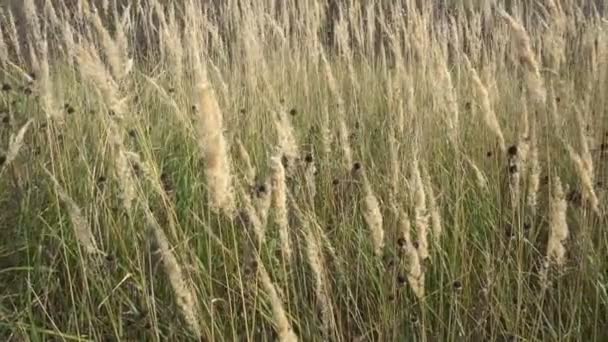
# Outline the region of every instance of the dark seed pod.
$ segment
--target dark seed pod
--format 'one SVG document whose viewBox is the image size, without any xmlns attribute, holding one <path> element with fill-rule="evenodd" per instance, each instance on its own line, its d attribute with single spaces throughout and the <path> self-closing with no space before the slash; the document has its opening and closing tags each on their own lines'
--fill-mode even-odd
<svg viewBox="0 0 608 342">
<path fill-rule="evenodd" d="M 461 291 L 463 288 L 463 286 L 461 282 L 457 280 L 453 282 L 453 287 L 455 291 Z"/>
</svg>

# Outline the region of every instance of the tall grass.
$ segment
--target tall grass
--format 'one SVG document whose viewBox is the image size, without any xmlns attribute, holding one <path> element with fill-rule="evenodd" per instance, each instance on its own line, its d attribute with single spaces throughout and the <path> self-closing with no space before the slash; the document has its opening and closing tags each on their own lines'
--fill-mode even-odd
<svg viewBox="0 0 608 342">
<path fill-rule="evenodd" d="M 572 0 L 466 2 L 402 1 L 224 1 L 26 1 L 0 7 L 0 334 L 5 341 L 186 341 L 190 340 L 285 341 L 535 341 L 558 340 L 603 341 L 608 339 L 608 240 L 606 210 L 608 143 L 608 22 L 600 7 Z"/>
</svg>

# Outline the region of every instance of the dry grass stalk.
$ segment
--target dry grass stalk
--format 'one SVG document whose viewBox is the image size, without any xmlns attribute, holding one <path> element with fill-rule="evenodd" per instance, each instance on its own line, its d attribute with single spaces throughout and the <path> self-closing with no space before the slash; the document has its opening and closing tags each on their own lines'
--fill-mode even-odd
<svg viewBox="0 0 608 342">
<path fill-rule="evenodd" d="M 137 187 L 129 154 L 124 145 L 124 140 L 119 126 L 110 118 L 107 122 L 110 146 L 111 146 L 114 159 L 114 168 L 115 176 L 119 183 L 121 190 L 121 194 L 124 207 L 128 213 L 132 209 L 132 205 L 136 198 L 137 192 Z"/>
<path fill-rule="evenodd" d="M 322 148 L 325 157 L 329 157 L 332 151 L 332 147 L 331 147 L 333 140 L 332 132 L 330 126 L 330 122 L 329 111 L 326 107 L 323 111 L 322 124 L 321 132 L 322 132 L 321 138 Z"/>
<path fill-rule="evenodd" d="M 5 67 L 5 66 L 9 60 L 8 51 L 8 47 L 4 38 L 4 35 L 3 30 L 0 30 L 0 67 Z M 3 14 L 1 10 L 0 11 L 0 18 L 2 18 Z"/>
<path fill-rule="evenodd" d="M 258 270 L 263 288 L 270 298 L 269 297 L 279 341 L 284 342 L 297 342 L 298 338 L 294 332 L 286 313 L 281 299 L 266 269 L 258 255 L 257 258 Z"/>
<path fill-rule="evenodd" d="M 473 67 L 469 59 L 465 56 L 465 63 L 470 73 L 477 90 L 477 95 L 481 105 L 484 117 L 484 121 L 490 130 L 497 138 L 500 148 L 503 153 L 507 151 L 503 134 L 495 112 L 490 102 L 490 97 L 487 89 L 481 80 L 477 72 Z"/>
<path fill-rule="evenodd" d="M 90 20 L 101 39 L 101 43 L 103 48 L 102 50 L 108 62 L 113 78 L 119 82 L 125 78 L 127 70 L 128 63 L 127 51 L 121 51 L 122 47 L 117 44 L 103 24 L 98 14 L 96 13 L 90 16 Z"/>
<path fill-rule="evenodd" d="M 566 147 L 570 156 L 570 158 L 573 162 L 575 166 L 576 172 L 581 182 L 582 189 L 582 193 L 585 200 L 589 202 L 591 208 L 596 214 L 600 214 L 599 204 L 599 200 L 595 192 L 592 177 L 593 177 L 586 165 L 584 160 L 574 149 L 571 145 L 567 144 Z"/>
<path fill-rule="evenodd" d="M 284 110 L 280 110 L 275 116 L 274 122 L 278 138 L 278 145 L 280 153 L 287 163 L 286 164 L 286 172 L 291 175 L 294 171 L 296 162 L 299 156 L 299 149 L 292 124 L 287 112 Z"/>
<path fill-rule="evenodd" d="M 411 168 L 411 178 L 410 183 L 412 187 L 413 193 L 415 224 L 418 241 L 419 242 L 418 251 L 421 260 L 426 260 L 429 256 L 428 238 L 429 220 L 429 216 L 427 208 L 427 197 L 425 193 L 424 184 L 420 171 L 418 160 L 415 158 L 412 163 Z"/>
<path fill-rule="evenodd" d="M 364 170 L 360 168 L 357 172 L 357 176 L 361 179 L 363 188 L 363 196 L 362 207 L 364 219 L 370 230 L 375 255 L 380 256 L 383 254 L 383 249 L 385 244 L 384 237 L 383 220 L 379 203 L 374 193 L 368 178 Z"/>
<path fill-rule="evenodd" d="M 565 51 L 566 42 L 564 36 L 566 31 L 567 19 L 559 1 L 547 0 L 545 2 L 549 18 L 549 27 L 546 32 L 546 36 L 543 40 L 544 48 L 547 52 L 549 65 L 554 71 L 558 72 L 566 58 Z"/>
<path fill-rule="evenodd" d="M 44 15 L 53 26 L 58 27 L 62 24 L 56 12 L 53 4 L 51 0 L 46 0 L 44 6 Z"/>
<path fill-rule="evenodd" d="M 120 118 L 126 113 L 125 101 L 119 97 L 120 91 L 118 85 L 106 68 L 96 51 L 93 45 L 89 44 L 84 44 L 76 49 L 76 58 L 78 62 L 80 72 L 83 78 L 91 83 L 95 88 L 101 92 L 101 96 L 107 104 L 111 112 Z"/>
<path fill-rule="evenodd" d="M 427 167 L 422 167 L 425 189 L 428 195 L 428 200 L 430 215 L 431 225 L 433 230 L 433 234 L 435 241 L 439 241 L 441 237 L 443 230 L 441 215 L 437 200 L 434 193 L 432 180 L 429 173 Z"/>
<path fill-rule="evenodd" d="M 248 186 L 253 186 L 255 182 L 256 174 L 256 170 L 252 163 L 250 156 L 247 150 L 242 143 L 241 139 L 237 139 L 237 144 L 239 155 L 241 159 L 245 164 L 245 180 Z"/>
<path fill-rule="evenodd" d="M 411 235 L 411 225 L 407 214 L 405 211 L 401 211 L 399 215 L 400 233 L 405 242 L 402 248 L 406 258 L 407 262 L 408 281 L 413 291 L 417 298 L 422 299 L 425 294 L 425 278 L 419 254 L 412 242 Z"/>
<path fill-rule="evenodd" d="M 28 33 L 32 36 L 28 37 L 37 45 L 42 43 L 43 41 L 42 33 L 39 20 L 37 19 L 39 18 L 36 6 L 33 0 L 24 0 L 23 5 L 23 10 L 27 23 Z"/>
<path fill-rule="evenodd" d="M 261 225 L 266 228 L 268 221 L 268 217 L 272 202 L 272 195 L 274 192 L 274 186 L 271 186 L 270 182 L 266 179 L 261 185 L 255 192 L 254 207 L 255 205 L 256 212 L 260 220 Z"/>
<path fill-rule="evenodd" d="M 586 129 L 587 125 L 583 116 L 579 108 L 576 108 L 575 113 L 576 113 L 577 129 L 580 147 L 581 149 L 581 159 L 583 163 L 584 167 L 586 171 L 590 176 L 592 182 L 594 181 L 595 175 L 592 154 L 589 145 L 589 138 Z"/>
<path fill-rule="evenodd" d="M 165 11 L 160 4 L 160 2 L 155 2 L 159 16 L 163 25 L 162 25 L 160 34 L 164 52 L 166 55 L 173 75 L 177 81 L 182 80 L 183 71 L 184 49 L 182 45 L 182 39 L 179 24 L 175 16 L 175 6 L 172 4 L 169 5 L 168 14 L 168 20 L 163 20 Z"/>
<path fill-rule="evenodd" d="M 238 186 L 238 189 L 243 201 L 243 209 L 249 224 L 252 229 L 256 239 L 256 248 L 259 248 L 263 243 L 265 239 L 265 233 L 266 226 L 261 224 L 263 223 L 257 213 L 256 209 L 252 203 L 250 196 L 245 191 L 242 187 Z"/>
<path fill-rule="evenodd" d="M 63 39 L 63 43 L 65 47 L 64 51 L 65 51 L 66 58 L 69 66 L 73 66 L 75 60 L 76 44 L 74 38 L 74 34 L 70 23 L 66 21 L 62 26 L 62 33 L 61 35 Z"/>
<path fill-rule="evenodd" d="M 12 11 L 8 11 L 7 18 L 8 16 L 8 25 L 9 37 L 16 55 L 19 61 L 23 61 L 24 56 L 21 50 L 21 44 L 19 40 L 20 35 L 19 35 L 15 19 Z"/>
<path fill-rule="evenodd" d="M 446 119 L 448 130 L 448 135 L 450 142 L 453 146 L 457 146 L 459 127 L 459 110 L 456 92 L 454 88 L 451 74 L 446 61 L 442 58 L 440 63 L 439 70 L 440 80 L 443 87 L 441 93 L 448 112 Z"/>
<path fill-rule="evenodd" d="M 274 156 L 271 160 L 271 167 L 272 173 L 271 178 L 271 182 L 273 189 L 273 197 L 272 199 L 275 212 L 274 218 L 279 230 L 279 235 L 281 246 L 281 250 L 285 259 L 290 263 L 292 256 L 292 251 L 289 233 L 289 223 L 287 197 L 286 174 L 285 169 L 281 161 L 280 156 Z"/>
<path fill-rule="evenodd" d="M 42 106 L 47 118 L 62 122 L 64 120 L 63 111 L 59 111 L 56 106 L 55 99 L 52 93 L 54 87 L 52 83 L 49 67 L 48 54 L 48 47 L 46 39 L 45 41 L 40 43 L 40 57 L 39 61 L 40 73 L 40 98 Z"/>
<path fill-rule="evenodd" d="M 59 183 L 55 177 L 47 170 L 45 170 L 53 183 L 59 197 L 65 204 L 69 213 L 75 236 L 79 243 L 88 254 L 104 254 L 97 246 L 94 235 L 89 225 L 80 208 Z"/>
<path fill-rule="evenodd" d="M 388 143 L 390 162 L 390 193 L 392 197 L 390 202 L 393 203 L 396 199 L 396 195 L 399 191 L 400 187 L 401 169 L 401 164 L 399 160 L 399 149 L 398 142 L 395 135 L 395 130 L 394 125 L 390 127 L 391 133 L 388 139 Z"/>
<path fill-rule="evenodd" d="M 539 152 L 538 139 L 536 129 L 536 120 L 532 120 L 531 124 L 530 139 L 529 171 L 528 176 L 528 192 L 527 203 L 533 215 L 536 213 L 538 198 L 538 194 L 540 187 L 540 183 L 541 167 L 539 159 Z"/>
<path fill-rule="evenodd" d="M 30 119 L 22 126 L 16 135 L 11 135 L 9 139 L 9 147 L 3 164 L 0 170 L 0 174 L 16 159 L 20 151 L 24 144 L 24 139 L 26 133 L 33 121 L 34 120 Z"/>
<path fill-rule="evenodd" d="M 227 216 L 231 216 L 235 208 L 235 203 L 232 180 L 232 173 L 227 145 L 223 132 L 223 120 L 221 111 L 214 92 L 210 84 L 205 80 L 200 80 L 197 89 L 199 99 L 200 113 L 197 124 L 198 137 L 199 146 L 202 152 L 205 163 L 205 172 L 207 179 L 207 183 L 211 208 L 217 212 L 223 211 Z"/>
<path fill-rule="evenodd" d="M 487 177 L 484 174 L 474 162 L 471 158 L 463 154 L 463 159 L 469 166 L 473 171 L 474 173 L 476 182 L 478 187 L 484 190 L 489 190 L 489 186 Z"/>
<path fill-rule="evenodd" d="M 523 26 L 508 14 L 504 11 L 500 11 L 500 15 L 505 19 L 511 28 L 515 35 L 517 46 L 517 50 L 521 63 L 523 63 L 526 68 L 526 82 L 528 91 L 537 105 L 544 105 L 546 100 L 546 91 L 542 77 L 540 73 L 539 65 L 533 52 L 528 34 Z"/>
<path fill-rule="evenodd" d="M 566 218 L 567 204 L 561 182 L 558 176 L 555 176 L 553 180 L 553 191 L 550 206 L 550 229 L 546 255 L 548 259 L 555 263 L 556 265 L 561 266 L 564 264 L 566 251 L 564 245 L 565 240 L 568 238 L 568 227 Z"/>
<path fill-rule="evenodd" d="M 329 338 L 331 329 L 335 327 L 332 304 L 330 299 L 326 273 L 325 274 L 326 265 L 321 247 L 318 238 L 312 230 L 313 228 L 311 224 L 308 224 L 305 235 L 307 247 L 306 251 L 308 260 L 311 268 L 312 269 L 315 282 L 315 292 L 317 301 L 321 314 L 325 336 Z"/>
<path fill-rule="evenodd" d="M 353 164 L 353 160 L 352 151 L 349 140 L 350 138 L 349 130 L 345 120 L 345 114 L 344 101 L 340 92 L 335 78 L 333 74 L 329 63 L 324 53 L 321 53 L 325 74 L 330 90 L 337 102 L 338 120 L 338 137 L 341 148 L 342 148 L 344 164 L 345 169 L 349 170 Z"/>
<path fill-rule="evenodd" d="M 350 136 L 348 128 L 344 119 L 341 117 L 339 120 L 339 139 L 341 148 L 342 148 L 344 164 L 346 169 L 350 169 L 353 164 L 353 160 L 352 151 L 349 140 Z"/>
<path fill-rule="evenodd" d="M 315 199 L 317 191 L 316 186 L 316 182 L 317 168 L 314 159 L 310 161 L 306 162 L 304 174 L 304 178 L 306 187 L 307 195 L 311 202 Z"/>
<path fill-rule="evenodd" d="M 521 180 L 526 178 L 528 167 L 528 159 L 530 151 L 530 135 L 529 112 L 526 104 L 524 102 L 524 108 L 522 112 L 522 121 L 523 126 L 520 132 L 518 140 L 518 144 L 510 149 L 508 158 L 509 166 L 508 172 L 509 176 L 509 184 L 511 199 L 511 205 L 514 209 L 519 207 L 521 192 Z"/>
<path fill-rule="evenodd" d="M 199 339 L 202 337 L 199 315 L 197 307 L 197 298 L 196 293 L 188 283 L 184 277 L 181 267 L 165 234 L 147 205 L 144 205 L 145 221 L 148 228 L 151 232 L 158 247 L 158 251 L 161 257 L 164 270 L 174 292 L 177 304 L 191 332 Z"/>
</svg>

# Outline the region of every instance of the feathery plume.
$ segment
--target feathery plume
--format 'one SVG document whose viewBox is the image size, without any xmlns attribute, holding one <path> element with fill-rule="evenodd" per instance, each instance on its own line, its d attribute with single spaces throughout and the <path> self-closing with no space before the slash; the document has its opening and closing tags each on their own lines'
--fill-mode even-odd
<svg viewBox="0 0 608 342">
<path fill-rule="evenodd" d="M 273 189 L 273 194 L 272 199 L 275 212 L 274 218 L 279 230 L 279 235 L 283 257 L 289 262 L 291 261 L 292 253 L 289 231 L 289 224 L 287 200 L 286 173 L 283 165 L 279 156 L 272 156 L 270 166 L 272 171 L 271 182 Z"/>
<path fill-rule="evenodd" d="M 586 166 L 585 162 L 581 156 L 575 151 L 571 145 L 567 144 L 566 147 L 568 151 L 569 155 L 575 166 L 576 172 L 581 182 L 583 196 L 589 203 L 592 209 L 596 214 L 600 214 L 599 204 L 599 200 L 595 192 L 591 173 L 589 171 Z"/>
<path fill-rule="evenodd" d="M 262 245 L 265 239 L 265 232 L 266 226 L 263 226 L 261 221 L 251 200 L 249 196 L 241 186 L 237 186 L 238 190 L 242 198 L 244 207 L 244 211 L 251 227 L 256 238 L 256 248 Z"/>
<path fill-rule="evenodd" d="M 207 185 L 209 189 L 210 203 L 212 209 L 217 212 L 221 211 L 230 217 L 235 208 L 231 167 L 229 158 L 227 144 L 223 132 L 222 114 L 214 92 L 208 81 L 201 79 L 197 87 L 200 109 L 200 113 L 197 124 L 197 130 L 199 134 L 199 146 L 202 152 L 205 163 L 205 172 L 207 179 Z"/>
<path fill-rule="evenodd" d="M 536 212 L 537 204 L 537 198 L 540 186 L 541 166 L 539 160 L 539 152 L 538 139 L 536 129 L 536 120 L 532 120 L 531 124 L 530 139 L 529 171 L 528 178 L 528 193 L 527 202 L 533 214 L 537 213 Z"/>
<path fill-rule="evenodd" d="M 80 208 L 59 183 L 55 177 L 47 170 L 45 168 L 45 171 L 49 176 L 54 185 L 54 186 L 59 197 L 65 204 L 69 213 L 75 236 L 79 243 L 88 254 L 106 254 L 97 248 L 97 247 L 93 233 L 89 225 Z"/>
<path fill-rule="evenodd" d="M 402 209 L 399 215 L 400 233 L 404 242 L 401 247 L 406 257 L 407 263 L 408 281 L 414 293 L 418 299 L 423 299 L 425 292 L 425 278 L 422 266 L 420 261 L 420 257 L 418 252 L 414 246 L 411 239 L 411 225 L 407 214 Z"/>
<path fill-rule="evenodd" d="M 378 201 L 374 193 L 365 171 L 366 170 L 360 169 L 356 170 L 356 175 L 361 179 L 363 188 L 363 196 L 362 206 L 364 219 L 370 230 L 374 249 L 374 253 L 378 256 L 382 255 L 385 242 L 384 241 L 383 219 Z"/>
<path fill-rule="evenodd" d="M 287 162 L 285 166 L 287 174 L 290 174 L 294 172 L 295 163 L 299 155 L 299 150 L 295 135 L 295 133 L 289 117 L 286 111 L 281 110 L 275 115 L 275 119 L 274 121 L 278 138 L 278 146 L 280 152 Z"/>
<path fill-rule="evenodd" d="M 17 157 L 22 147 L 23 147 L 25 135 L 30 125 L 31 125 L 34 120 L 30 119 L 22 126 L 16 135 L 11 135 L 9 139 L 9 146 L 7 154 L 3 166 L 3 170 L 7 168 Z"/>
<path fill-rule="evenodd" d="M 415 226 L 419 244 L 418 251 L 420 259 L 425 260 L 429 257 L 428 240 L 429 215 L 427 209 L 427 197 L 425 193 L 424 184 L 420 172 L 419 163 L 416 157 L 414 159 L 411 166 L 411 182 L 413 189 L 414 210 L 415 218 Z"/>
<path fill-rule="evenodd" d="M 567 204 L 564 194 L 561 182 L 558 176 L 555 176 L 553 182 L 553 192 L 550 207 L 550 227 L 549 238 L 547 246 L 547 257 L 559 266 L 563 265 L 565 260 L 565 253 L 564 242 L 568 237 L 568 227 L 566 218 Z"/>
<path fill-rule="evenodd" d="M 269 212 L 272 202 L 272 195 L 274 191 L 274 187 L 272 187 L 269 181 L 265 181 L 255 190 L 255 196 L 254 205 L 262 226 L 266 228 L 268 221 L 268 216 Z"/>
<path fill-rule="evenodd" d="M 305 235 L 307 247 L 306 250 L 307 256 L 315 281 L 315 292 L 320 310 L 325 334 L 327 337 L 334 326 L 334 322 L 332 306 L 328 291 L 325 271 L 326 267 L 324 257 L 318 239 L 312 231 L 311 225 L 309 222 Z"/>
<path fill-rule="evenodd" d="M 423 167 L 422 169 L 424 181 L 425 189 L 428 195 L 428 200 L 430 215 L 431 224 L 433 231 L 435 240 L 439 241 L 443 230 L 440 209 L 434 194 L 433 186 L 431 178 L 427 168 Z"/>
<path fill-rule="evenodd" d="M 258 255 L 257 258 L 258 269 L 262 285 L 269 298 L 278 335 L 279 341 L 284 342 L 297 342 L 298 339 L 290 323 L 276 288 L 273 283 L 266 269 Z"/>
<path fill-rule="evenodd" d="M 485 122 L 489 129 L 496 135 L 502 152 L 506 152 L 506 149 L 504 137 L 494 110 L 491 105 L 488 90 L 481 80 L 477 72 L 473 67 L 469 59 L 465 56 L 465 63 L 470 73 L 477 90 L 479 101 L 480 99 Z"/>
<path fill-rule="evenodd" d="M 199 316 L 197 306 L 197 298 L 196 293 L 184 278 L 182 269 L 165 234 L 147 205 L 144 205 L 145 222 L 152 235 L 157 246 L 161 257 L 164 270 L 175 295 L 176 301 L 185 320 L 190 330 L 197 338 L 201 339 L 201 329 Z"/>
<path fill-rule="evenodd" d="M 501 17 L 505 19 L 511 28 L 515 35 L 519 58 L 526 68 L 526 83 L 528 91 L 537 105 L 544 105 L 546 100 L 546 91 L 542 77 L 540 73 L 539 67 L 531 47 L 530 39 L 524 27 L 507 13 L 503 10 L 500 10 L 499 13 Z"/>
<path fill-rule="evenodd" d="M 245 164 L 245 180 L 248 186 L 252 186 L 255 182 L 256 174 L 256 170 L 252 163 L 250 156 L 247 150 L 242 143 L 241 139 L 237 139 L 237 144 L 239 155 L 242 160 Z"/>
</svg>

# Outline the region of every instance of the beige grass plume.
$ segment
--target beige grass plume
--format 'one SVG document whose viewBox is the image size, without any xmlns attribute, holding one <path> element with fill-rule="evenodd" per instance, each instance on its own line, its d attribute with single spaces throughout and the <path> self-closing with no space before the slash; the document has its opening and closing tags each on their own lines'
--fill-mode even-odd
<svg viewBox="0 0 608 342">
<path fill-rule="evenodd" d="M 536 121 L 534 118 L 531 122 L 530 139 L 529 167 L 528 180 L 528 186 L 527 203 L 534 216 L 538 205 L 538 194 L 540 187 L 540 183 L 541 167 L 539 159 L 539 145 L 536 125 Z"/>
<path fill-rule="evenodd" d="M 523 26 L 503 10 L 499 11 L 500 16 L 506 20 L 514 33 L 517 46 L 517 50 L 520 60 L 524 65 L 526 69 L 526 82 L 528 90 L 536 104 L 540 105 L 544 105 L 546 100 L 546 91 L 537 60 L 533 52 L 528 34 Z"/>
<path fill-rule="evenodd" d="M 253 186 L 255 182 L 256 174 L 256 170 L 252 163 L 250 155 L 240 139 L 237 139 L 237 143 L 238 151 L 240 158 L 245 164 L 245 180 L 248 186 Z"/>
<path fill-rule="evenodd" d="M 2 168 L 0 168 L 0 174 L 4 172 L 5 169 L 9 167 L 9 166 L 17 157 L 20 151 L 24 144 L 25 135 L 33 121 L 30 119 L 22 126 L 16 135 L 11 135 L 9 138 L 9 146 Z"/>
<path fill-rule="evenodd" d="M 434 193 L 432 180 L 427 168 L 423 166 L 422 170 L 425 189 L 428 195 L 427 195 L 429 207 L 431 224 L 435 241 L 439 241 L 441 237 L 443 230 L 442 220 L 440 210 Z"/>
<path fill-rule="evenodd" d="M 210 206 L 216 212 L 224 212 L 227 216 L 231 216 L 235 208 L 235 202 L 232 179 L 232 174 L 231 165 L 228 153 L 228 149 L 223 130 L 223 119 L 221 111 L 213 89 L 206 78 L 198 81 L 197 93 L 199 100 L 199 117 L 197 121 L 197 126 L 199 147 L 202 152 L 205 163 L 204 167 L 208 186 Z"/>
<path fill-rule="evenodd" d="M 407 263 L 408 282 L 417 298 L 422 299 L 425 294 L 425 278 L 419 254 L 412 242 L 411 235 L 411 226 L 410 221 L 406 212 L 401 210 L 399 214 L 400 233 L 404 243 L 402 247 Z"/>
<path fill-rule="evenodd" d="M 414 159 L 411 165 L 411 178 L 410 182 L 412 186 L 413 194 L 412 198 L 414 203 L 415 224 L 417 236 L 419 244 L 418 251 L 421 260 L 426 260 L 429 256 L 428 238 L 429 220 L 429 216 L 427 208 L 427 198 L 417 158 Z"/>
<path fill-rule="evenodd" d="M 457 95 L 453 85 L 452 77 L 446 61 L 442 57 L 438 69 L 440 81 L 443 87 L 441 93 L 448 113 L 446 119 L 450 142 L 453 146 L 457 146 L 459 127 L 459 110 L 458 106 Z"/>
<path fill-rule="evenodd" d="M 255 247 L 258 248 L 262 245 L 265 240 L 266 230 L 266 226 L 261 224 L 262 222 L 251 199 L 249 195 L 241 186 L 236 186 L 242 199 L 245 213 L 256 239 L 256 243 Z"/>
<path fill-rule="evenodd" d="M 268 180 L 263 181 L 255 192 L 255 196 L 254 203 L 255 208 L 261 223 L 263 227 L 267 227 L 269 213 L 272 203 L 272 196 L 274 192 L 274 186 L 271 186 L 271 182 Z"/>
<path fill-rule="evenodd" d="M 313 228 L 311 223 L 308 223 L 306 229 L 305 235 L 307 248 L 306 249 L 307 258 L 313 274 L 315 282 L 315 294 L 320 310 L 325 334 L 326 338 L 330 336 L 331 329 L 335 327 L 332 304 L 330 298 L 326 274 L 326 266 L 322 249 L 318 238 L 312 230 Z"/>
<path fill-rule="evenodd" d="M 522 179 L 526 178 L 528 167 L 528 161 L 530 150 L 530 132 L 529 113 L 525 101 L 522 113 L 521 125 L 524 127 L 520 128 L 520 132 L 517 145 L 510 148 L 508 155 L 508 166 L 509 186 L 511 198 L 512 209 L 519 208 L 521 196 L 521 187 Z"/>
<path fill-rule="evenodd" d="M 100 250 L 98 248 L 93 233 L 89 225 L 80 208 L 59 183 L 55 177 L 47 170 L 45 168 L 45 171 L 49 176 L 54 185 L 57 193 L 62 202 L 66 205 L 74 231 L 75 236 L 82 248 L 89 254 L 105 254 Z"/>
<path fill-rule="evenodd" d="M 114 157 L 114 168 L 115 176 L 119 183 L 124 207 L 128 213 L 132 209 L 132 205 L 136 198 L 137 194 L 137 187 L 130 158 L 127 150 L 124 144 L 124 140 L 120 128 L 113 119 L 106 120 L 108 128 L 108 140 L 111 146 Z"/>
<path fill-rule="evenodd" d="M 465 55 L 464 61 L 471 75 L 472 79 L 477 91 L 477 96 L 481 105 L 485 123 L 493 134 L 495 135 L 499 143 L 502 153 L 506 152 L 505 140 L 495 112 L 491 104 L 488 90 L 481 80 L 477 72 L 473 67 L 469 60 Z"/>
<path fill-rule="evenodd" d="M 594 169 L 593 160 L 589 144 L 588 133 L 587 135 L 586 128 L 587 124 L 579 108 L 575 109 L 577 125 L 577 130 L 581 152 L 581 158 L 585 169 L 590 176 L 591 180 L 593 181 L 595 177 L 595 173 Z"/>
<path fill-rule="evenodd" d="M 177 304 L 191 332 L 199 339 L 201 338 L 201 331 L 200 320 L 197 305 L 197 298 L 196 293 L 184 277 L 182 269 L 164 232 L 154 217 L 147 205 L 143 205 L 146 225 L 151 232 L 158 247 L 165 273 L 174 292 Z"/>
<path fill-rule="evenodd" d="M 564 246 L 564 242 L 568 237 L 568 227 L 566 218 L 567 204 L 561 182 L 558 176 L 555 176 L 553 180 L 553 192 L 550 205 L 550 227 L 549 238 L 547 246 L 547 258 L 559 266 L 564 265 L 566 251 Z"/>
<path fill-rule="evenodd" d="M 261 279 L 261 283 L 265 291 L 269 297 L 279 341 L 284 342 L 295 342 L 299 340 L 294 332 L 286 313 L 281 299 L 276 288 L 273 283 L 264 265 L 258 254 L 257 261 L 259 274 Z"/>
<path fill-rule="evenodd" d="M 292 256 L 292 251 L 289 233 L 289 223 L 287 197 L 286 177 L 286 173 L 280 157 L 277 155 L 272 157 L 270 166 L 272 171 L 271 179 L 271 183 L 274 191 L 272 197 L 273 205 L 275 212 L 274 219 L 278 227 L 282 253 L 285 259 L 290 263 Z"/>
<path fill-rule="evenodd" d="M 120 51 L 125 47 L 121 47 L 104 26 L 98 14 L 94 13 L 88 17 L 100 38 L 103 49 L 102 50 L 107 60 L 110 67 L 111 73 L 114 79 L 119 82 L 124 79 L 128 70 L 129 59 L 128 61 L 127 51 Z M 120 25 L 117 29 L 121 30 Z"/>
<path fill-rule="evenodd" d="M 276 113 L 274 122 L 278 138 L 278 145 L 280 152 L 287 162 L 286 169 L 285 171 L 289 174 L 295 172 L 294 168 L 299 155 L 299 149 L 294 130 L 290 119 L 287 112 L 282 109 L 277 113 Z"/>
<path fill-rule="evenodd" d="M 378 200 L 374 193 L 366 173 L 361 167 L 360 169 L 356 170 L 356 176 L 360 178 L 362 183 L 363 188 L 362 211 L 364 219 L 370 231 L 375 254 L 379 256 L 383 255 L 383 249 L 385 244 L 384 237 L 383 219 Z"/>
<path fill-rule="evenodd" d="M 322 51 L 321 55 L 325 73 L 329 88 L 337 103 L 338 121 L 338 137 L 340 145 L 342 149 L 345 169 L 349 170 L 353 164 L 352 150 L 350 144 L 350 136 L 348 127 L 346 123 L 345 112 L 345 104 L 332 71 L 328 60 Z"/>
<path fill-rule="evenodd" d="M 0 67 L 4 67 L 7 63 L 9 60 L 8 51 L 8 47 L 4 38 L 4 34 L 2 31 L 4 30 L 0 30 Z M 4 17 L 0 8 L 0 18 Z"/>
<path fill-rule="evenodd" d="M 577 153 L 571 145 L 567 144 L 566 147 L 568 151 L 570 158 L 573 162 L 575 166 L 576 172 L 581 182 L 583 198 L 590 203 L 591 208 L 596 214 L 600 214 L 599 204 L 599 200 L 595 192 L 593 183 L 592 176 L 589 169 L 587 169 L 584 159 Z"/>
<path fill-rule="evenodd" d="M 315 199 L 317 191 L 316 177 L 318 172 L 315 161 L 312 157 L 312 153 L 308 156 L 306 156 L 305 161 L 304 179 L 306 187 L 306 194 L 312 203 Z"/>
<path fill-rule="evenodd" d="M 89 82 L 100 92 L 102 97 L 111 111 L 120 118 L 124 116 L 126 110 L 124 98 L 120 96 L 121 93 L 118 85 L 112 76 L 108 71 L 100 57 L 92 44 L 82 43 L 76 50 L 76 59 L 78 63 L 79 69 L 83 79 Z"/>
</svg>

